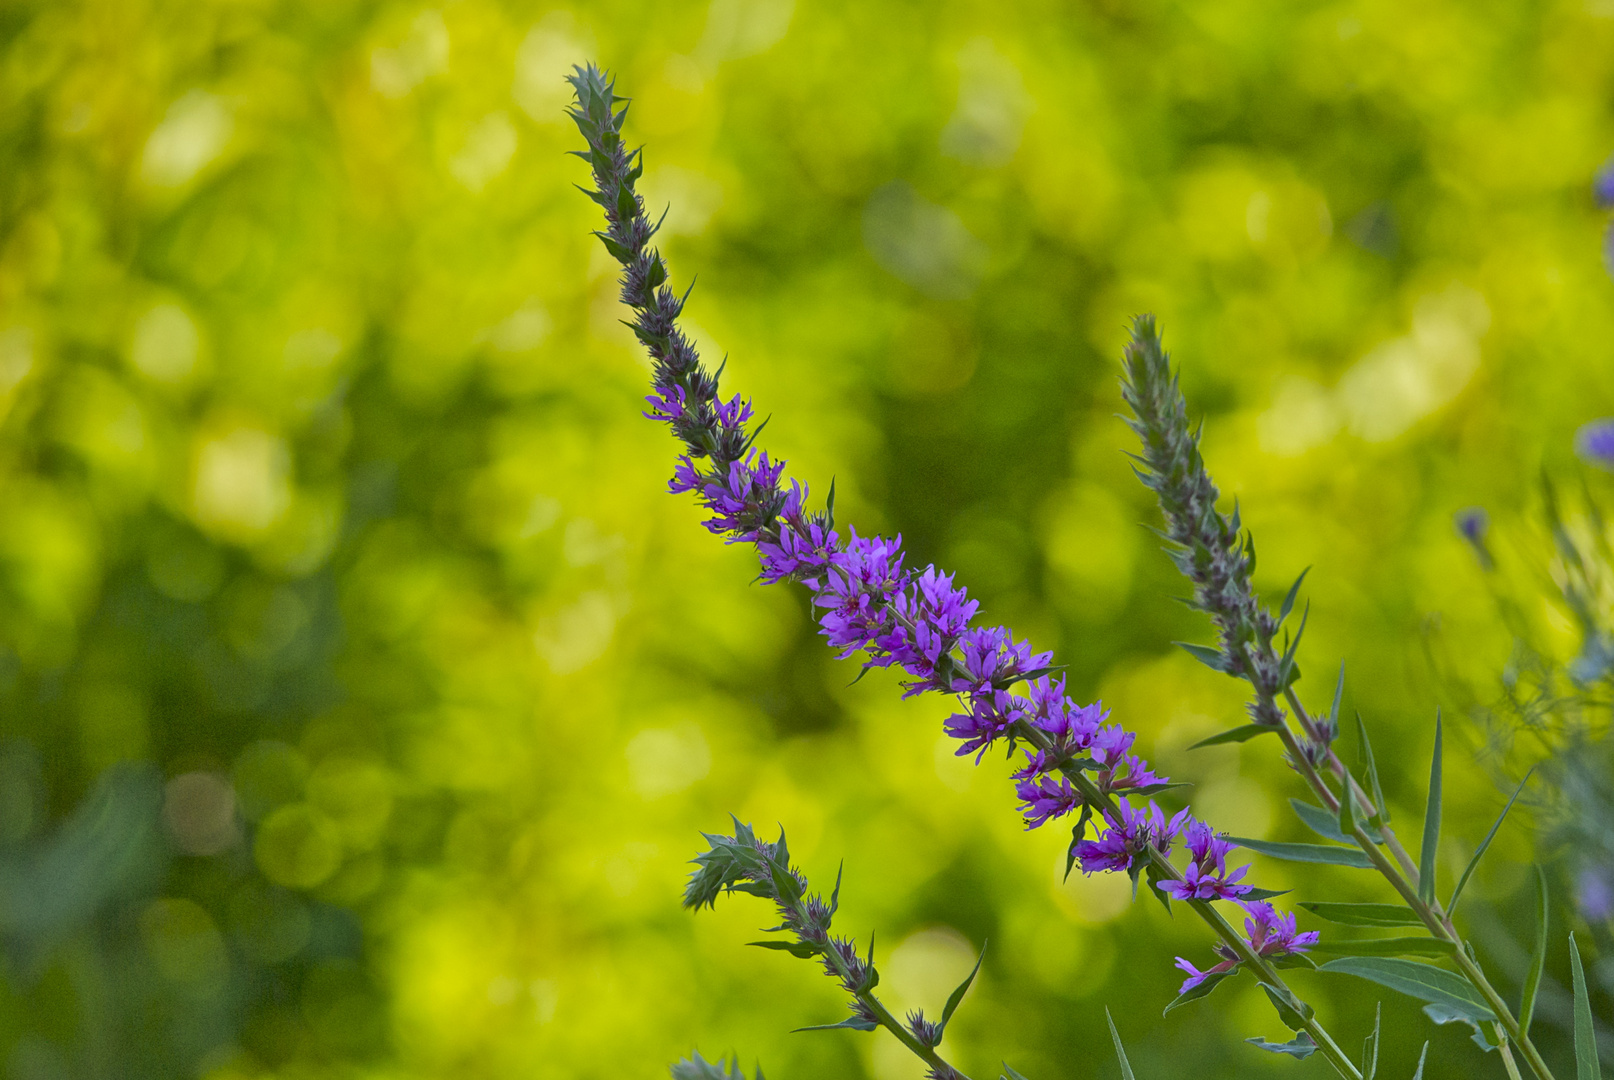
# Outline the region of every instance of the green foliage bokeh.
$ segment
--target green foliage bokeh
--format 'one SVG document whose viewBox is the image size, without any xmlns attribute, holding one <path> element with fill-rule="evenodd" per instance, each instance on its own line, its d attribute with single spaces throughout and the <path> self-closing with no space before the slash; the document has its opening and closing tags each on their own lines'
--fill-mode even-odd
<svg viewBox="0 0 1614 1080">
<path fill-rule="evenodd" d="M 1300 790 L 1267 744 L 1183 751 L 1241 716 L 1240 690 L 1169 645 L 1207 637 L 1148 531 L 1155 511 L 1129 472 L 1115 376 L 1127 317 L 1148 309 L 1162 320 L 1216 475 L 1254 530 L 1269 593 L 1312 565 L 1304 691 L 1321 702 L 1346 661 L 1346 707 L 1369 718 L 1397 816 L 1415 833 L 1435 714 L 1452 680 L 1490 687 L 1508 652 L 1451 513 L 1479 503 L 1531 559 L 1536 476 L 1570 469 L 1573 429 L 1614 408 L 1614 301 L 1588 181 L 1614 141 L 1614 7 L 1606 3 L 943 3 L 711 0 L 710 4 L 8 0 L 0 5 L 0 927 L 5 946 L 0 1065 L 11 1077 L 652 1077 L 692 1047 L 762 1060 L 770 1076 L 914 1077 L 919 1070 L 886 1035 L 786 1033 L 842 1016 L 835 990 L 808 965 L 745 947 L 769 913 L 745 896 L 693 917 L 676 903 L 700 829 L 783 823 L 804 869 L 825 887 L 844 858 L 843 929 L 875 944 L 892 1006 L 936 1008 L 989 939 L 983 974 L 947 1034 L 952 1056 L 977 1077 L 1004 1059 L 1037 1079 L 1117 1075 L 1101 1013 L 1113 1010 L 1139 1076 L 1325 1075 L 1323 1063 L 1268 1059 L 1239 1040 L 1279 1028 L 1252 983 L 1164 1020 L 1176 954 L 1205 959 L 1207 934 L 1129 897 L 1125 881 L 1062 879 L 1064 837 L 1021 831 L 1002 763 L 952 758 L 936 701 L 901 702 L 894 679 L 833 662 L 801 594 L 753 585 L 753 557 L 708 535 L 690 501 L 665 494 L 673 444 L 639 415 L 648 367 L 625 327 L 568 120 L 565 71 L 591 58 L 617 73 L 678 287 L 698 276 L 688 322 L 706 356 L 771 419 L 763 441 L 863 532 L 901 531 L 915 559 L 955 570 L 996 620 L 1055 650 L 1079 698 L 1101 697 L 1208 820 L 1235 834 L 1301 839 L 1283 801 Z M 1532 838 L 1523 818 L 1501 834 L 1464 907 L 1509 988 L 1522 970 Z M 1458 870 L 1502 802 L 1481 732 L 1458 728 L 1448 741 L 1446 872 Z M 1500 1073 L 1465 1037 L 1386 993 L 1385 1069 L 1402 1076 L 1431 1038 L 1430 1078 Z M 1363 984 L 1296 976 L 1347 1044 L 1367 1030 L 1377 995 Z M 1385 900 L 1370 881 L 1262 864 L 1264 886 Z M 1563 1062 L 1568 1006 L 1547 993 L 1541 1040 Z M 1543 605 L 1542 624 L 1572 653 L 1570 623 Z"/>
</svg>

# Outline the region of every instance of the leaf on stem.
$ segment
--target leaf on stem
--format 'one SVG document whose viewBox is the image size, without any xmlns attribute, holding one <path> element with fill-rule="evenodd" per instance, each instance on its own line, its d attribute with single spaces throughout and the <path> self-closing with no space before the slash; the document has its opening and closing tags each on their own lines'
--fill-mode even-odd
<svg viewBox="0 0 1614 1080">
<path fill-rule="evenodd" d="M 1574 1039 L 1577 1080 L 1601 1080 L 1594 1026 L 1585 977 L 1579 952 L 1572 932 L 1569 936 L 1569 948 L 1572 972 L 1574 1000 Z"/>
<path fill-rule="evenodd" d="M 1182 648 L 1199 661 L 1217 672 L 1226 672 L 1226 667 L 1224 658 L 1220 650 L 1213 647 L 1178 641 L 1174 643 Z"/>
<path fill-rule="evenodd" d="M 1306 825 L 1319 835 L 1347 844 L 1355 844 L 1355 838 L 1341 830 L 1339 820 L 1322 808 L 1295 798 L 1290 798 L 1289 803 L 1296 814 Z M 1382 837 L 1377 829 L 1367 825 L 1366 832 L 1375 843 L 1382 843 Z"/>
<path fill-rule="evenodd" d="M 1471 1039 L 1485 1052 L 1496 1050 L 1499 1044 L 1488 1037 L 1485 1029 L 1480 1022 L 1459 1010 L 1440 1004 L 1432 1003 L 1424 1006 L 1423 1011 L 1434 1023 L 1443 1025 L 1456 1022 L 1466 1023 L 1472 1030 Z"/>
<path fill-rule="evenodd" d="M 1537 993 L 1544 969 L 1548 940 L 1549 895 L 1545 872 L 1538 863 L 1535 867 L 1536 875 L 1537 917 L 1536 940 L 1527 976 L 1523 987 L 1519 1017 L 1520 1029 L 1524 1036 L 1528 1035 Z"/>
<path fill-rule="evenodd" d="M 1455 953 L 1455 943 L 1424 936 L 1411 936 L 1347 941 L 1327 940 L 1311 947 L 1314 952 L 1330 955 L 1353 956 L 1383 956 L 1416 955 L 1447 956 Z"/>
<path fill-rule="evenodd" d="M 1322 845 L 1273 842 L 1237 837 L 1228 837 L 1232 842 L 1253 851 L 1288 861 L 1345 866 L 1359 868 L 1369 868 L 1373 865 L 1366 854 L 1359 849 Z"/>
<path fill-rule="evenodd" d="M 1442 776 L 1442 725 L 1438 711 L 1422 843 L 1420 854 L 1419 881 L 1419 897 L 1427 904 L 1434 903 L 1436 858 L 1441 826 Z"/>
<path fill-rule="evenodd" d="M 1244 1041 L 1269 1052 L 1290 1055 L 1298 1059 L 1305 1059 L 1317 1050 L 1317 1045 L 1308 1032 L 1302 1031 L 1289 1043 L 1273 1043 L 1259 1037 L 1248 1038 Z"/>
<path fill-rule="evenodd" d="M 1263 982 L 1262 987 L 1283 1022 L 1293 1031 L 1302 1031 L 1312 1011 L 1309 1006 L 1293 998 L 1292 994 L 1283 994 Z M 1300 1007 L 1296 1008 L 1297 1002 Z"/>
<path fill-rule="evenodd" d="M 1228 730 L 1195 743 L 1188 747 L 1189 750 L 1208 746 L 1232 743 L 1241 743 L 1264 733 L 1275 732 L 1280 729 L 1269 725 L 1251 723 Z"/>
<path fill-rule="evenodd" d="M 1337 822 L 1338 829 L 1342 837 L 1354 836 L 1357 823 L 1356 810 L 1354 798 L 1354 787 L 1348 776 L 1342 786 L 1342 793 Z"/>
<path fill-rule="evenodd" d="M 1328 729 L 1330 741 L 1337 736 L 1339 729 L 1339 712 L 1343 693 L 1345 665 L 1342 660 L 1336 685 L 1336 689 L 1328 719 Z"/>
<path fill-rule="evenodd" d="M 786 951 L 799 958 L 808 959 L 818 955 L 821 950 L 818 946 L 804 941 L 789 942 L 789 941 L 775 940 L 771 941 L 758 941 L 745 943 L 748 945 L 773 950 Z"/>
<path fill-rule="evenodd" d="M 1399 905 L 1374 903 L 1316 902 L 1301 902 L 1298 906 L 1325 920 L 1344 925 L 1367 926 L 1414 926 L 1423 925 L 1422 921 L 1415 913 Z"/>
<path fill-rule="evenodd" d="M 1109 1011 L 1106 1006 L 1106 1017 L 1112 1039 L 1119 1061 L 1123 1080 L 1136 1080 L 1128 1060 L 1122 1043 Z"/>
<path fill-rule="evenodd" d="M 1415 1072 L 1411 1080 L 1423 1080 L 1423 1073 L 1429 1045 L 1428 1040 L 1423 1045 Z"/>
<path fill-rule="evenodd" d="M 1522 792 L 1534 769 L 1534 765 L 1523 778 L 1484 838 L 1478 846 L 1459 879 L 1457 884 L 1446 907 L 1448 916 L 1454 914 L 1460 896 L 1464 887 L 1501 826 L 1512 806 Z"/>
<path fill-rule="evenodd" d="M 983 940 L 983 947 L 976 963 L 969 974 L 950 995 L 944 1007 L 937 1029 L 937 1040 L 938 1044 L 948 1022 L 971 985 L 979 970 L 984 959 L 986 944 Z"/>
<path fill-rule="evenodd" d="M 1180 994 L 1169 1003 L 1162 1012 L 1163 1016 L 1184 1005 L 1207 996 L 1215 990 L 1220 984 L 1237 971 L 1237 967 L 1226 972 L 1219 972 L 1208 975 L 1202 982 Z"/>
<path fill-rule="evenodd" d="M 1027 1078 L 1004 1062 L 1002 1063 L 1003 1075 L 999 1080 L 1029 1080 Z"/>
<path fill-rule="evenodd" d="M 1306 567 L 1294 582 L 1281 605 L 1277 621 L 1280 625 L 1291 612 L 1299 590 L 1304 579 L 1309 572 L 1310 567 Z"/>
<path fill-rule="evenodd" d="M 1240 899 L 1247 902 L 1270 899 L 1287 894 L 1293 890 L 1271 890 L 1257 887 L 1242 895 Z"/>
<path fill-rule="evenodd" d="M 1379 823 L 1386 824 L 1391 820 L 1383 795 L 1374 756 L 1365 725 L 1358 711 L 1356 717 L 1359 736 L 1359 755 L 1364 759 Z"/>
<path fill-rule="evenodd" d="M 1445 1005 L 1477 1021 L 1496 1019 L 1493 1012 L 1466 980 L 1455 974 L 1428 964 L 1386 957 L 1345 957 L 1322 964 L 1319 970 L 1355 975 L 1426 1002 Z"/>
<path fill-rule="evenodd" d="M 878 1023 L 854 1015 L 836 1024 L 816 1025 L 793 1029 L 792 1033 L 823 1030 L 848 1029 L 863 1031 L 873 1031 L 878 1029 Z"/>
</svg>

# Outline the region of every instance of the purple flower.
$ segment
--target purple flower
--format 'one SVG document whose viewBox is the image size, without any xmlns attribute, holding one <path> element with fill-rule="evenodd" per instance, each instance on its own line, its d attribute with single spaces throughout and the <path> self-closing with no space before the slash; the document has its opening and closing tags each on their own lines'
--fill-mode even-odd
<svg viewBox="0 0 1614 1080">
<path fill-rule="evenodd" d="M 1163 854 L 1169 853 L 1172 838 L 1179 832 L 1187 814 L 1186 810 L 1180 812 L 1167 823 L 1159 807 L 1151 799 L 1146 808 L 1136 808 L 1125 802 L 1121 803 L 1122 820 L 1118 822 L 1106 811 L 1104 818 L 1107 827 L 1096 840 L 1081 840 L 1074 845 L 1073 853 L 1081 863 L 1084 875 L 1099 871 L 1132 870 L 1135 860 L 1144 856 L 1151 844 Z"/>
<path fill-rule="evenodd" d="M 686 398 L 683 388 L 676 384 L 672 384 L 665 387 L 657 387 L 655 394 L 646 397 L 646 402 L 651 406 L 650 410 L 642 414 L 648 419 L 666 422 L 674 422 L 683 418 Z"/>
<path fill-rule="evenodd" d="M 1230 875 L 1226 873 L 1225 858 L 1234 846 L 1224 835 L 1218 834 L 1203 822 L 1191 818 L 1184 832 L 1184 841 L 1192 860 L 1185 870 L 1183 881 L 1160 882 L 1160 890 L 1179 900 L 1235 899 L 1251 891 L 1253 886 L 1239 883 L 1248 871 L 1248 866 L 1239 867 Z"/>
<path fill-rule="evenodd" d="M 685 455 L 680 457 L 673 476 L 669 483 L 669 491 L 674 494 L 698 490 L 704 486 L 704 481 L 701 475 L 694 465 L 690 457 Z"/>
<path fill-rule="evenodd" d="M 715 516 L 704 523 L 709 530 L 718 534 L 731 533 L 729 542 L 756 540 L 758 526 L 767 504 L 773 502 L 784 463 L 771 461 L 766 453 L 753 451 L 744 458 L 730 463 L 726 477 L 722 479 L 710 478 L 703 489 L 704 500 Z"/>
<path fill-rule="evenodd" d="M 1458 533 L 1472 544 L 1482 544 L 1488 529 L 1489 522 L 1487 513 L 1481 506 L 1460 509 L 1453 518 Z"/>
<path fill-rule="evenodd" d="M 714 409 L 719 425 L 727 429 L 737 429 L 753 416 L 753 410 L 750 401 L 742 401 L 741 395 L 737 395 L 727 403 L 717 402 Z"/>
<path fill-rule="evenodd" d="M 1614 472 L 1614 418 L 1602 418 L 1583 425 L 1577 432 L 1575 439 L 1576 452 L 1585 462 Z"/>
<path fill-rule="evenodd" d="M 1594 177 L 1593 186 L 1594 199 L 1599 207 L 1606 208 L 1614 204 L 1614 156 L 1611 156 L 1597 172 Z"/>
<path fill-rule="evenodd" d="M 817 521 L 800 520 L 789 522 L 790 501 L 796 498 L 795 490 L 787 497 L 786 526 L 781 528 L 777 542 L 758 537 L 757 545 L 762 564 L 762 579 L 771 584 L 796 576 L 815 591 L 819 588 L 820 576 L 841 543 L 838 534 Z"/>
<path fill-rule="evenodd" d="M 1597 922 L 1608 919 L 1614 911 L 1614 891 L 1605 875 L 1596 868 L 1588 867 L 1582 871 L 1577 880 L 1576 901 L 1581 913 L 1588 921 Z"/>
<path fill-rule="evenodd" d="M 963 657 L 962 678 L 955 678 L 952 689 L 957 692 L 971 691 L 993 685 L 1006 685 L 1020 675 L 1048 666 L 1053 658 L 1051 652 L 1033 653 L 1027 641 L 1014 642 L 1008 629 L 1004 627 L 971 629 L 961 636 L 959 644 Z"/>
<path fill-rule="evenodd" d="M 966 713 L 955 713 L 944 722 L 944 729 L 950 736 L 962 740 L 963 744 L 956 752 L 956 756 L 963 756 L 976 751 L 978 763 L 985 750 L 1025 715 L 1025 700 L 1002 690 L 985 690 L 970 695 L 970 711 Z"/>
<path fill-rule="evenodd" d="M 1213 975 L 1220 974 L 1230 971 L 1237 966 L 1238 960 L 1224 960 L 1205 971 L 1200 971 L 1188 959 L 1181 957 L 1176 957 L 1174 966 L 1188 974 L 1188 978 L 1182 983 L 1179 989 L 1179 994 L 1185 993 L 1197 986 Z"/>
<path fill-rule="evenodd" d="M 1108 715 L 1099 702 L 1082 708 L 1066 695 L 1066 685 L 1063 677 L 1054 682 L 1046 675 L 1028 683 L 1031 723 L 1052 737 L 1059 753 L 1067 755 L 1086 751 L 1092 744 L 1102 722 Z"/>
<path fill-rule="evenodd" d="M 1319 941 L 1320 934 L 1315 931 L 1296 933 L 1296 921 L 1293 913 L 1279 914 L 1271 904 L 1264 901 L 1241 902 L 1249 916 L 1245 922 L 1248 943 L 1252 951 L 1263 956 L 1279 956 L 1291 953 L 1302 953 Z"/>
</svg>

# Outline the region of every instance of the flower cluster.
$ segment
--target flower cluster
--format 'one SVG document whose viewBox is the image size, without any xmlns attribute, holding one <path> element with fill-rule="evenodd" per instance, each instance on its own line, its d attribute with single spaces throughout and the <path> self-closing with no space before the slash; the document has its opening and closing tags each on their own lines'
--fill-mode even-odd
<svg viewBox="0 0 1614 1080">
<path fill-rule="evenodd" d="M 862 655 L 864 667 L 897 667 L 907 675 L 906 696 L 932 692 L 954 695 L 961 707 L 942 724 L 962 755 L 981 756 L 1002 742 L 1034 744 L 1013 779 L 1028 829 L 1080 811 L 1069 854 L 1086 872 L 1125 871 L 1136 877 L 1145 864 L 1162 860 L 1186 828 L 1194 859 L 1189 880 L 1177 884 L 1169 868 L 1159 878 L 1179 897 L 1231 899 L 1250 890 L 1224 871 L 1228 843 L 1182 811 L 1167 822 L 1159 806 L 1130 804 L 1173 785 L 1132 750 L 1136 735 L 1110 722 L 1100 704 L 1080 705 L 1067 695 L 1064 679 L 1053 677 L 1052 656 L 1014 638 L 1008 628 L 972 626 L 979 604 L 934 565 L 919 571 L 906 564 L 901 538 L 865 537 L 850 529 L 844 541 L 833 525 L 833 490 L 824 513 L 807 512 L 807 488 L 784 480 L 784 464 L 755 449 L 751 402 L 718 398 L 717 378 L 702 367 L 693 346 L 675 323 L 686 299 L 670 292 L 664 262 L 649 242 L 655 232 L 633 187 L 641 167 L 621 143 L 617 100 L 601 74 L 591 67 L 570 77 L 579 99 L 571 114 L 587 139 L 596 188 L 590 195 L 606 210 L 608 228 L 599 237 L 624 267 L 622 298 L 635 312 L 632 327 L 652 358 L 653 385 L 644 416 L 667 425 L 684 446 L 669 486 L 674 493 L 694 492 L 712 514 L 704 525 L 729 541 L 755 544 L 765 583 L 795 581 L 810 589 L 821 632 L 842 659 Z M 1214 514 L 1215 489 L 1196 490 L 1188 519 L 1220 523 L 1231 578 L 1221 592 L 1240 594 L 1249 570 L 1236 542 L 1237 530 Z M 1102 824 L 1095 839 L 1085 838 L 1085 826 L 1096 812 Z M 1240 607 L 1240 620 L 1256 617 Z"/>
<path fill-rule="evenodd" d="M 1247 914 L 1245 940 L 1251 951 L 1261 956 L 1274 958 L 1305 952 L 1319 941 L 1319 932 L 1297 932 L 1293 913 L 1280 913 L 1266 901 L 1241 902 Z M 1186 958 L 1177 957 L 1174 965 L 1188 975 L 1178 991 L 1185 994 L 1214 977 L 1231 973 L 1240 963 L 1239 959 L 1226 944 L 1218 943 L 1215 948 L 1222 961 L 1202 972 Z"/>
</svg>

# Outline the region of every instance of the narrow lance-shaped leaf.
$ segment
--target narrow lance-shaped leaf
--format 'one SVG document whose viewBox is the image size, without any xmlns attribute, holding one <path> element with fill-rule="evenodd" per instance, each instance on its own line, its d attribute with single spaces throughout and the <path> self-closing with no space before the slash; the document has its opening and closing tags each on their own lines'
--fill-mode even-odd
<svg viewBox="0 0 1614 1080">
<path fill-rule="evenodd" d="M 1262 987 L 1283 1022 L 1293 1031 L 1302 1031 L 1310 1014 L 1310 1007 L 1298 1002 L 1292 995 L 1287 995 L 1264 983 Z M 1296 1008 L 1297 1002 L 1301 1008 Z"/>
<path fill-rule="evenodd" d="M 1226 972 L 1220 972 L 1208 975 L 1202 982 L 1180 994 L 1169 1003 L 1162 1012 L 1163 1016 L 1184 1005 L 1207 996 L 1215 990 L 1223 981 L 1236 972 L 1236 968 Z"/>
<path fill-rule="evenodd" d="M 1423 1075 L 1429 1044 L 1427 1040 L 1423 1045 L 1415 1072 L 1411 1080 L 1423 1080 Z"/>
<path fill-rule="evenodd" d="M 1305 1059 L 1317 1050 L 1316 1043 L 1308 1032 L 1302 1031 L 1291 1042 L 1279 1044 L 1257 1037 L 1248 1038 L 1244 1041 L 1269 1052 L 1290 1055 L 1298 1059 Z"/>
<path fill-rule="evenodd" d="M 1224 672 L 1226 668 L 1222 653 L 1217 648 L 1179 641 L 1175 643 L 1199 661 L 1217 672 Z"/>
<path fill-rule="evenodd" d="M 945 1004 L 937 1029 L 938 1042 L 947 1024 L 965 995 L 977 974 L 983 961 L 986 944 L 983 940 L 983 947 L 976 963 L 969 974 L 954 990 Z"/>
<path fill-rule="evenodd" d="M 835 1024 L 815 1025 L 794 1029 L 791 1033 L 826 1030 L 849 1029 L 863 1031 L 873 1031 L 878 1029 L 879 1025 L 875 1022 L 854 1016 Z"/>
<path fill-rule="evenodd" d="M 1391 819 L 1383 795 L 1373 752 L 1364 722 L 1358 711 L 1356 717 L 1359 736 L 1359 749 L 1366 766 L 1376 810 L 1380 823 L 1389 823 Z"/>
<path fill-rule="evenodd" d="M 999 1080 L 1029 1080 L 1005 1062 L 1002 1063 L 1003 1075 Z"/>
<path fill-rule="evenodd" d="M 1412 926 L 1423 925 L 1422 920 L 1412 911 L 1399 905 L 1371 903 L 1315 902 L 1301 902 L 1299 906 L 1328 921 L 1345 925 L 1385 927 L 1390 926 Z"/>
<path fill-rule="evenodd" d="M 1523 987 L 1519 1017 L 1520 1031 L 1528 1035 L 1537 993 L 1544 969 L 1548 940 L 1549 901 L 1547 879 L 1544 871 L 1539 864 L 1535 866 L 1537 910 L 1536 939 L 1527 976 Z"/>
<path fill-rule="evenodd" d="M 1208 746 L 1230 743 L 1240 743 L 1265 733 L 1275 732 L 1281 729 L 1268 725 L 1251 723 L 1222 732 L 1191 745 L 1187 749 L 1195 749 Z"/>
<path fill-rule="evenodd" d="M 1477 1021 L 1495 1020 L 1494 1013 L 1465 979 L 1451 972 L 1423 963 L 1387 957 L 1346 957 L 1322 964 L 1318 970 L 1352 974 L 1424 1001 L 1445 1005 Z"/>
<path fill-rule="evenodd" d="M 1426 936 L 1411 937 L 1373 938 L 1345 941 L 1329 938 L 1311 947 L 1313 951 L 1325 955 L 1360 956 L 1388 956 L 1411 955 L 1445 956 L 1454 954 L 1456 947 L 1455 943 Z"/>
<path fill-rule="evenodd" d="M 1434 903 L 1436 858 L 1441 826 L 1442 776 L 1442 728 L 1441 719 L 1437 711 L 1437 718 L 1422 845 L 1420 853 L 1419 884 L 1419 897 L 1427 904 Z"/>
<path fill-rule="evenodd" d="M 1355 844 L 1355 837 L 1341 831 L 1339 820 L 1323 808 L 1296 798 L 1290 798 L 1289 804 L 1299 818 L 1317 834 L 1329 839 L 1348 844 Z M 1382 837 L 1377 829 L 1369 825 L 1365 830 L 1375 843 L 1382 843 Z"/>
<path fill-rule="evenodd" d="M 1281 624 L 1291 612 L 1302 583 L 1309 572 L 1310 567 L 1306 567 L 1301 573 L 1291 587 L 1281 605 L 1277 621 Z"/>
<path fill-rule="evenodd" d="M 1342 836 L 1353 836 L 1356 828 L 1356 811 L 1354 797 L 1354 786 L 1347 775 L 1343 784 L 1338 816 L 1338 827 Z"/>
<path fill-rule="evenodd" d="M 1577 1080 L 1601 1080 L 1595 1033 L 1587 986 L 1580 956 L 1572 932 L 1569 939 L 1574 999 L 1574 1039 Z"/>
<path fill-rule="evenodd" d="M 1128 1060 L 1122 1043 L 1112 1017 L 1106 1005 L 1106 1018 L 1120 1065 L 1123 1080 L 1136 1080 Z"/>
<path fill-rule="evenodd" d="M 1533 765 L 1531 770 L 1525 775 L 1484 838 L 1478 846 L 1459 879 L 1447 906 L 1448 916 L 1454 914 L 1460 896 L 1464 887 L 1517 799 L 1522 792 L 1533 771 Z"/>
<path fill-rule="evenodd" d="M 1336 684 L 1336 689 L 1328 718 L 1329 732 L 1331 736 L 1337 735 L 1339 728 L 1339 714 L 1342 698 L 1344 682 L 1345 665 L 1342 660 Z"/>
<path fill-rule="evenodd" d="M 1359 849 L 1334 846 L 1263 841 L 1239 837 L 1229 837 L 1232 842 L 1256 852 L 1288 861 L 1345 866 L 1360 868 L 1370 868 L 1372 864 L 1367 855 Z"/>
</svg>

